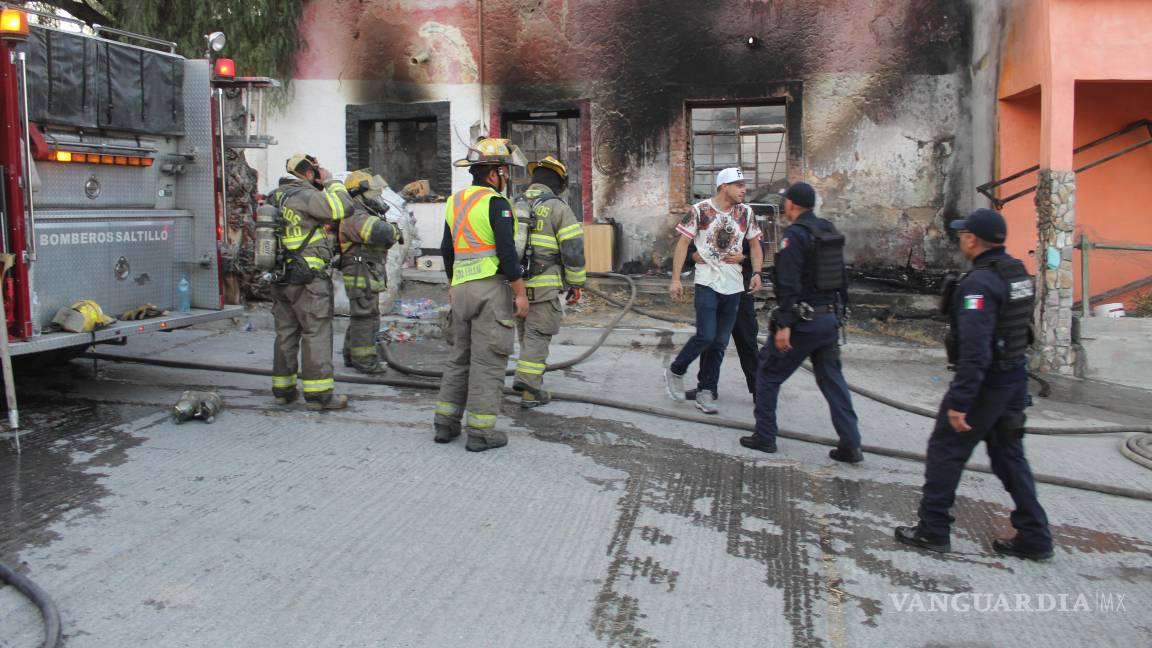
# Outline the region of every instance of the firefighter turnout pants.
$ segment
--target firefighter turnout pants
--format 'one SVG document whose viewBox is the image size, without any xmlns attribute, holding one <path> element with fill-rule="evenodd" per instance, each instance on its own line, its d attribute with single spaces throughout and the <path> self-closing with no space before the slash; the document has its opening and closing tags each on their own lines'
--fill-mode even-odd
<svg viewBox="0 0 1152 648">
<path fill-rule="evenodd" d="M 520 350 L 514 380 L 514 384 L 523 386 L 535 392 L 539 392 L 542 386 L 551 339 L 560 331 L 561 313 L 558 297 L 544 301 L 531 303 L 526 319 L 517 323 L 520 345 Z"/>
<path fill-rule="evenodd" d="M 379 293 L 366 288 L 349 285 L 349 277 L 345 275 L 345 289 L 349 304 L 349 314 L 350 318 L 343 345 L 343 357 L 346 365 L 361 370 L 375 370 L 379 365 L 379 354 L 376 338 L 380 325 Z"/>
<path fill-rule="evenodd" d="M 506 440 L 506 434 L 495 429 L 497 413 L 500 407 L 507 363 L 513 349 L 515 338 L 514 308 L 511 290 L 500 276 L 461 283 L 451 288 L 450 336 L 453 341 L 453 352 L 445 367 L 435 411 L 435 423 L 457 429 L 463 424 L 468 435 L 492 441 Z"/>
<path fill-rule="evenodd" d="M 303 285 L 277 284 L 272 286 L 273 305 L 272 309 L 276 331 L 273 362 L 273 392 L 276 397 L 295 397 L 298 378 L 303 388 L 305 401 L 324 402 L 331 398 L 334 388 L 332 355 L 333 345 L 333 286 L 330 278 L 324 277 Z"/>
</svg>

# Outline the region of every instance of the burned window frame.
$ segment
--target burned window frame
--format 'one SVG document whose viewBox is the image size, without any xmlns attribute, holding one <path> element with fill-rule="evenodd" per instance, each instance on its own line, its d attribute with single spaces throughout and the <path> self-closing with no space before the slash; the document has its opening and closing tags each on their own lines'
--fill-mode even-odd
<svg viewBox="0 0 1152 648">
<path fill-rule="evenodd" d="M 700 102 L 687 104 L 686 120 L 688 141 L 687 160 L 687 194 L 691 203 L 713 196 L 715 175 L 720 169 L 735 166 L 742 168 L 749 179 L 749 192 L 752 196 L 757 188 L 786 182 L 792 161 L 791 155 L 793 140 L 790 124 L 791 103 L 782 97 L 776 99 Z M 734 109 L 734 126 L 730 128 L 697 129 L 696 117 L 700 111 Z M 780 108 L 780 115 L 771 121 L 756 123 L 745 123 L 742 114 L 746 109 Z M 715 144 L 718 137 L 731 137 L 735 159 L 733 163 L 716 164 Z M 760 135 L 779 135 L 776 152 L 770 162 L 761 161 L 760 156 Z M 709 137 L 713 145 L 707 164 L 698 157 L 697 142 L 700 137 Z M 742 140 L 755 135 L 751 162 L 745 159 L 746 143 Z M 766 169 L 770 178 L 766 183 L 760 180 Z M 707 181 L 698 182 L 697 174 L 706 175 Z"/>
<path fill-rule="evenodd" d="M 377 123 L 435 120 L 435 145 L 434 162 L 427 178 L 433 196 L 446 196 L 452 193 L 452 176 L 450 102 L 399 103 L 382 103 L 346 106 L 346 163 L 349 170 L 368 167 L 371 159 L 371 150 Z M 402 183 L 420 178 L 404 180 L 389 178 L 385 177 L 397 192 L 402 188 Z M 373 170 L 384 175 L 383 170 Z"/>
</svg>

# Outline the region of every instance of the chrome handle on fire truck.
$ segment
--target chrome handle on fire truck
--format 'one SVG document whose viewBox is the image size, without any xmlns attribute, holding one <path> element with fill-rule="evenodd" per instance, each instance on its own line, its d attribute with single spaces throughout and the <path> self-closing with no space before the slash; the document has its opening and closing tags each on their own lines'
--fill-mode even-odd
<svg viewBox="0 0 1152 648">
<path fill-rule="evenodd" d="M 113 28 L 98 24 L 92 24 L 92 30 L 95 35 L 102 37 L 101 33 L 109 33 L 163 46 L 169 49 L 169 53 L 176 53 L 177 43 L 170 41 L 155 38 Z"/>
<path fill-rule="evenodd" d="M 18 51 L 14 54 L 20 65 L 20 80 L 21 92 L 20 119 L 23 129 L 23 138 L 24 170 L 22 181 L 27 206 L 28 226 L 26 235 L 28 242 L 28 261 L 37 261 L 36 225 L 31 183 L 32 174 L 31 165 L 30 124 L 29 119 L 26 54 L 22 51 Z"/>
</svg>

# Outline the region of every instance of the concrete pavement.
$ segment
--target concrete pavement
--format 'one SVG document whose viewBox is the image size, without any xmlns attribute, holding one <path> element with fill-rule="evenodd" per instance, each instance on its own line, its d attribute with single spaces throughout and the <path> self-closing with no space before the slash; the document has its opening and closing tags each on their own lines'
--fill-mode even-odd
<svg viewBox="0 0 1152 648">
<path fill-rule="evenodd" d="M 969 472 L 960 488 L 952 555 L 926 555 L 894 543 L 890 527 L 913 521 L 923 466 L 873 455 L 856 467 L 833 463 L 823 446 L 787 441 L 770 457 L 737 446 L 737 430 L 565 401 L 527 412 L 508 402 L 500 422 L 512 435 L 508 448 L 478 455 L 430 442 L 431 391 L 341 384 L 355 399 L 347 411 L 319 414 L 271 405 L 267 378 L 212 371 L 186 371 L 130 364 L 78 362 L 21 385 L 27 420 L 40 431 L 26 439 L 23 457 L 0 451 L 0 559 L 19 565 L 60 603 L 69 646 L 633 646 L 1146 645 L 1152 638 L 1146 616 L 1152 593 L 1152 503 L 1041 485 L 1058 546 L 1056 559 L 1039 565 L 992 556 L 988 539 L 1008 533 L 1009 502 L 995 477 Z M 596 394 L 691 413 L 692 405 L 668 401 L 658 372 L 686 333 L 621 332 L 587 362 L 546 378 L 550 389 Z M 933 351 L 854 343 L 844 350 L 849 381 L 932 408 L 949 379 Z M 241 367 L 269 367 L 272 336 L 268 332 L 198 329 L 136 337 L 118 353 Z M 1152 490 L 1152 474 L 1116 453 L 1117 436 L 1027 438 L 1035 471 Z M 928 419 L 856 398 L 866 443 L 922 451 L 931 425 Z M 781 422 L 789 429 L 835 438 L 812 377 L 799 372 L 781 393 Z M 1033 425 L 1106 425 L 1148 421 L 1133 413 L 1043 403 L 1031 413 Z M 0 647 L 35 645 L 40 627 L 32 609 L 7 589 L 0 591 Z M 226 409 L 214 424 L 169 422 L 163 411 L 189 386 L 217 389 Z M 750 421 L 751 408 L 733 351 L 725 362 L 720 396 L 725 418 Z M 395 346 L 400 360 L 435 367 L 442 347 L 430 340 Z M 553 361 L 578 355 L 595 331 L 569 330 L 554 346 Z M 1048 602 L 1063 600 L 1064 611 L 1027 611 Z M 1012 610 L 991 610 L 1004 593 Z"/>
</svg>

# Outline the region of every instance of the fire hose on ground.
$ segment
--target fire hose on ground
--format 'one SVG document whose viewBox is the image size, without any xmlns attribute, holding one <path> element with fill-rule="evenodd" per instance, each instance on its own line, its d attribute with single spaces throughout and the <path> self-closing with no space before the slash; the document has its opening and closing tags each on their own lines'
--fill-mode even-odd
<svg viewBox="0 0 1152 648">
<path fill-rule="evenodd" d="M 0 563 L 0 582 L 7 583 L 17 590 L 36 606 L 40 612 L 44 623 L 44 640 L 41 646 L 45 648 L 55 648 L 60 645 L 61 635 L 61 623 L 59 611 L 51 597 L 32 581 L 26 577 L 16 572 L 3 563 Z"/>
<path fill-rule="evenodd" d="M 585 394 L 551 391 L 553 399 L 600 406 L 738 430 L 754 431 L 754 424 L 709 415 L 673 412 L 657 407 L 621 401 Z M 207 363 L 128 357 L 108 354 L 92 353 L 88 357 L 117 362 L 130 362 L 172 368 L 215 371 L 261 376 L 271 376 L 272 372 L 267 369 L 216 365 Z M 1152 492 L 1106 484 L 1099 484 L 1057 475 L 1035 474 L 1035 480 L 1042 483 L 1139 500 L 1152 501 Z M 597 341 L 586 351 L 572 360 L 548 365 L 548 371 L 567 368 L 588 357 L 602 345 L 610 333 L 628 311 L 641 312 L 633 306 L 637 293 L 635 283 L 628 276 L 605 273 L 588 273 L 592 277 L 619 277 L 629 281 L 631 296 Z M 438 383 L 428 381 L 377 377 L 364 375 L 339 375 L 335 380 L 345 383 L 434 390 L 440 388 Z M 382 348 L 386 363 L 399 372 L 415 376 L 438 378 L 442 376 L 442 372 L 410 367 L 398 361 L 392 354 L 389 345 L 385 344 Z M 870 445 L 863 445 L 861 450 L 875 455 L 921 462 L 926 462 L 926 456 L 922 453 Z M 781 429 L 779 434 L 782 438 L 820 445 L 835 446 L 836 440 L 815 435 Z M 1114 433 L 1118 430 L 1104 428 L 1081 428 L 1079 434 Z M 983 464 L 969 464 L 967 468 L 992 475 L 991 467 Z M 916 412 L 901 405 L 901 409 L 919 414 L 929 411 L 921 407 Z M 505 387 L 504 394 L 515 395 L 513 390 Z M 1043 434 L 1049 431 L 1041 429 L 1028 431 Z M 602 295 L 599 291 L 590 290 L 593 294 Z M 1073 433 L 1063 429 L 1060 433 Z"/>
</svg>

